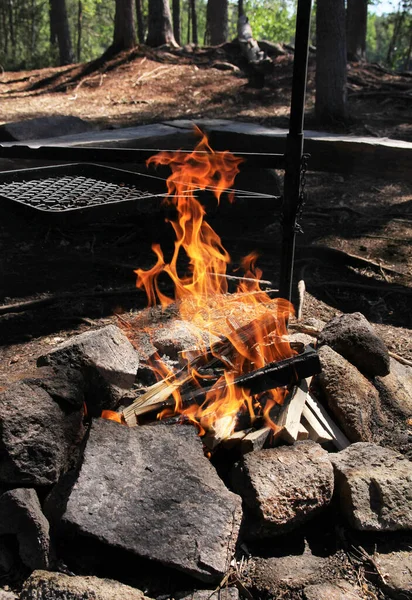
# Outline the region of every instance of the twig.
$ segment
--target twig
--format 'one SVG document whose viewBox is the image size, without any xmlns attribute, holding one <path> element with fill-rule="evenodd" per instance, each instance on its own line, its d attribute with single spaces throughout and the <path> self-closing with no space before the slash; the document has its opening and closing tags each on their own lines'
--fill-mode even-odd
<svg viewBox="0 0 412 600">
<path fill-rule="evenodd" d="M 305 282 L 302 278 L 298 283 L 298 295 L 299 299 L 298 302 L 297 319 L 299 322 L 302 318 L 302 314 L 304 305 L 306 286 L 305 288 Z"/>
<path fill-rule="evenodd" d="M 388 351 L 389 355 L 397 361 L 402 364 L 412 367 L 412 361 L 405 358 L 391 351 Z"/>
<path fill-rule="evenodd" d="M 230 281 L 241 282 L 248 282 L 266 285 L 272 286 L 275 284 L 274 283 L 268 280 L 249 278 L 250 277 L 237 276 L 225 274 L 212 274 L 217 277 L 226 279 Z M 272 289 L 271 291 L 278 291 L 280 290 L 276 290 Z"/>
</svg>

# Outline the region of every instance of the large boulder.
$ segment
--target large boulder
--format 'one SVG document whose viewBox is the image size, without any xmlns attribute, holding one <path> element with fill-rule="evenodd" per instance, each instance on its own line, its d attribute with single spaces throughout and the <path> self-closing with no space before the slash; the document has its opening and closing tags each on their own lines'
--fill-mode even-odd
<svg viewBox="0 0 412 600">
<path fill-rule="evenodd" d="M 62 473 L 69 469 L 76 456 L 76 451 L 84 435 L 83 410 L 75 407 L 59 405 L 45 390 L 30 383 L 24 381 L 13 384 L 0 394 L 0 484 L 8 486 L 45 486 L 56 483 Z"/>
<path fill-rule="evenodd" d="M 279 535 L 297 527 L 314 516 L 330 502 L 333 492 L 333 469 L 327 453 L 321 446 L 309 440 L 289 446 L 262 450 L 248 454 L 234 467 L 232 481 L 235 491 L 241 495 L 251 514 L 251 519 L 245 519 L 245 534 L 254 537 Z"/>
<path fill-rule="evenodd" d="M 375 331 L 364 316 L 361 313 L 357 312 L 352 314 L 344 314 L 336 317 L 329 321 L 321 332 L 317 342 L 320 346 L 326 344 L 345 358 L 359 369 L 364 374 L 371 377 L 379 375 L 384 376 L 388 374 L 390 366 L 388 350 L 384 342 Z"/>
<path fill-rule="evenodd" d="M 204 457 L 201 443 L 193 427 L 180 425 L 129 428 L 114 422 L 100 419 L 93 422 L 79 475 L 68 500 L 63 522 L 67 531 L 83 534 L 94 540 L 98 546 L 97 552 L 103 552 L 105 544 L 182 571 L 204 581 L 219 582 L 226 570 L 228 558 L 236 541 L 241 517 L 241 499 L 226 488 L 209 461 Z"/>
<path fill-rule="evenodd" d="M 412 529 L 412 463 L 402 455 L 392 450 L 370 443 L 357 443 L 330 457 L 335 470 L 335 486 L 336 496 L 342 511 L 347 518 L 351 526 L 357 529 L 367 531 L 391 531 Z"/>
</svg>

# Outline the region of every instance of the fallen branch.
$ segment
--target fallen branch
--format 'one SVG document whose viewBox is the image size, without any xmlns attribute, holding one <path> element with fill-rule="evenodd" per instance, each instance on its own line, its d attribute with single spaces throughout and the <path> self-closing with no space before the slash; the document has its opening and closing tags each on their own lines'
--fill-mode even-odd
<svg viewBox="0 0 412 600">
<path fill-rule="evenodd" d="M 388 351 L 389 355 L 397 361 L 402 364 L 412 367 L 412 361 L 405 358 L 391 351 Z"/>
</svg>

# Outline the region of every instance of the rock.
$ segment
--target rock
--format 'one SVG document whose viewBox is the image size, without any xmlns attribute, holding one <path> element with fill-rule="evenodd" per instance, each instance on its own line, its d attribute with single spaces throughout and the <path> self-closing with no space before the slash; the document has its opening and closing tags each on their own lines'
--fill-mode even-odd
<svg viewBox="0 0 412 600">
<path fill-rule="evenodd" d="M 247 455 L 234 467 L 232 481 L 235 491 L 240 494 L 257 522 L 247 530 L 251 537 L 276 535 L 284 533 L 309 520 L 330 502 L 333 492 L 333 469 L 327 453 L 321 446 L 311 441 L 297 442 L 292 446 L 286 446 L 258 451 Z M 245 519 L 246 527 L 249 521 Z"/>
<path fill-rule="evenodd" d="M 336 454 L 330 455 L 335 471 L 335 492 L 342 509 L 351 526 L 356 529 L 368 531 L 387 531 L 406 530 L 412 528 L 412 463 L 402 455 L 389 449 L 370 443 L 357 443 Z"/>
<path fill-rule="evenodd" d="M 138 600 L 150 600 L 142 591 L 109 579 L 103 579 L 92 576 L 71 576 L 60 573 L 36 570 L 24 583 L 20 596 L 20 600 Z"/>
<path fill-rule="evenodd" d="M 24 380 L 26 383 L 38 386 L 44 389 L 52 398 L 58 402 L 63 402 L 78 407 L 82 407 L 85 399 L 84 395 L 85 385 L 84 379 L 81 373 L 77 370 L 72 368 L 56 367 L 40 367 L 35 374 L 35 376 Z"/>
<path fill-rule="evenodd" d="M 375 553 L 373 558 L 379 570 L 380 576 L 384 578 L 381 585 L 385 593 L 392 598 L 401 600 L 412 599 L 412 552 L 401 551 L 399 552 L 393 552 L 386 554 Z"/>
<path fill-rule="evenodd" d="M 66 471 L 76 457 L 76 450 L 84 435 L 83 418 L 83 411 L 69 407 L 63 409 L 44 389 L 24 382 L 14 383 L 0 394 L 0 483 L 9 486 L 42 486 L 56 483 L 62 473 Z"/>
<path fill-rule="evenodd" d="M 203 331 L 196 326 L 188 322 L 176 319 L 172 321 L 166 322 L 166 326 L 154 330 L 151 337 L 151 342 L 155 347 L 160 355 L 165 354 L 172 359 L 179 359 L 179 352 L 186 350 L 199 349 L 200 351 L 209 346 L 210 342 L 219 341 L 215 335 L 212 340 L 206 331 Z"/>
<path fill-rule="evenodd" d="M 372 431 L 373 419 L 380 415 L 379 402 L 379 394 L 373 385 L 349 362 L 328 346 L 322 346 L 318 352 L 323 372 L 318 376 L 318 380 L 330 410 L 337 423 L 351 442 L 364 441 L 371 441 L 373 437 Z"/>
<path fill-rule="evenodd" d="M 303 593 L 305 600 L 363 600 L 365 596 L 362 590 L 359 586 L 354 586 L 342 579 L 332 583 L 330 582 L 313 585 L 305 587 Z"/>
<path fill-rule="evenodd" d="M 17 595 L 13 592 L 0 589 L 0 600 L 19 600 Z"/>
<path fill-rule="evenodd" d="M 129 341 L 122 331 L 113 324 L 100 329 L 83 333 L 72 338 L 62 343 L 46 354 L 39 357 L 37 362 L 38 366 L 55 366 L 74 367 L 81 371 L 87 384 L 86 395 L 88 407 L 92 415 L 98 416 L 102 409 L 114 409 L 128 389 L 134 384 L 139 363 L 138 355 Z"/>
<path fill-rule="evenodd" d="M 402 364 L 392 358 L 390 360 L 390 373 L 384 377 L 375 377 L 374 384 L 378 391 L 382 403 L 387 407 L 407 418 L 412 417 L 412 368 Z"/>
<path fill-rule="evenodd" d="M 8 574 L 13 568 L 15 564 L 15 558 L 9 546 L 5 541 L 0 538 L 0 575 Z M 1 600 L 1 594 L 0 599 Z"/>
<path fill-rule="evenodd" d="M 385 344 L 366 319 L 361 313 L 356 312 L 352 314 L 344 314 L 336 317 L 329 321 L 321 332 L 318 341 L 319 345 L 328 345 L 355 366 L 364 374 L 371 377 L 379 375 L 384 376 L 388 374 L 390 365 L 388 351 Z"/>
<path fill-rule="evenodd" d="M 240 498 L 227 490 L 209 461 L 204 457 L 200 440 L 192 427 L 177 425 L 129 428 L 110 421 L 100 419 L 93 422 L 79 476 L 68 500 L 63 522 L 67 530 L 83 534 L 95 540 L 180 570 L 204 581 L 218 582 L 226 571 L 228 557 L 236 540 L 240 522 Z"/>
<path fill-rule="evenodd" d="M 44 138 L 50 138 L 70 134 L 83 133 L 94 129 L 89 123 L 77 117 L 61 115 L 55 115 L 50 117 L 42 117 L 16 122 L 7 123 L 0 126 L 0 141 L 20 141 Z"/>
<path fill-rule="evenodd" d="M 17 537 L 20 558 L 28 568 L 33 569 L 48 568 L 49 564 L 50 545 L 49 524 L 42 512 L 37 494 L 34 489 L 21 488 L 6 492 L 0 496 L 0 535 L 12 534 Z"/>
<path fill-rule="evenodd" d="M 327 559 L 316 556 L 309 553 L 305 553 L 301 555 L 293 555 L 287 556 L 255 559 L 250 576 L 253 587 L 258 593 L 257 597 L 282 598 L 285 594 L 285 590 L 294 590 L 301 589 L 309 584 L 319 582 L 322 569 L 326 565 Z"/>
<path fill-rule="evenodd" d="M 199 590 L 186 594 L 182 595 L 178 594 L 174 596 L 177 600 L 239 600 L 239 593 L 236 587 L 223 587 L 217 591 L 215 590 Z"/>
</svg>

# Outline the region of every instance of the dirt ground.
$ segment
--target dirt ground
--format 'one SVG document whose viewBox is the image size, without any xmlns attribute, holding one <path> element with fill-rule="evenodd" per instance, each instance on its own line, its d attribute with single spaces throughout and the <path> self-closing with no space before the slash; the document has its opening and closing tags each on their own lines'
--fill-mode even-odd
<svg viewBox="0 0 412 600">
<path fill-rule="evenodd" d="M 73 334 L 115 320 L 114 311 L 144 308 L 146 301 L 141 291 L 135 291 L 133 269 L 154 264 L 150 246 L 155 240 L 170 248 L 173 241 L 162 213 L 143 218 L 101 218 L 99 222 L 52 225 L 25 220 L 2 210 L 0 225 L 1 272 L 0 313 L 1 362 L 0 387 L 32 370 L 40 352 Z M 3 73 L 0 79 L 1 123 L 54 114 L 76 115 L 101 128 L 118 128 L 181 118 L 229 118 L 287 128 L 292 74 L 292 55 L 275 57 L 273 69 L 261 88 L 255 86 L 233 43 L 222 48 L 174 51 L 138 49 L 103 62 L 26 72 Z M 375 177 L 346 176 L 308 171 L 306 188 L 308 195 L 302 221 L 304 233 L 299 235 L 295 271 L 306 283 L 305 317 L 329 318 L 340 311 L 361 311 L 375 324 L 391 350 L 407 359 L 412 359 L 411 321 L 412 269 L 411 234 L 412 185 L 401 180 L 390 181 Z M 350 121 L 336 124 L 331 130 L 360 135 L 384 136 L 412 141 L 412 74 L 394 75 L 375 65 L 348 67 Z M 279 271 L 279 214 L 270 207 L 249 219 L 254 206 L 245 202 L 229 213 L 214 213 L 210 219 L 233 259 L 233 269 L 250 250 L 258 250 L 264 278 L 276 281 Z M 311 56 L 305 126 L 314 129 L 314 60 Z M 15 168 L 23 165 L 5 160 L 0 169 Z M 238 71 L 221 70 L 223 62 L 236 65 Z M 341 251 L 331 255 L 330 248 Z"/>
</svg>

